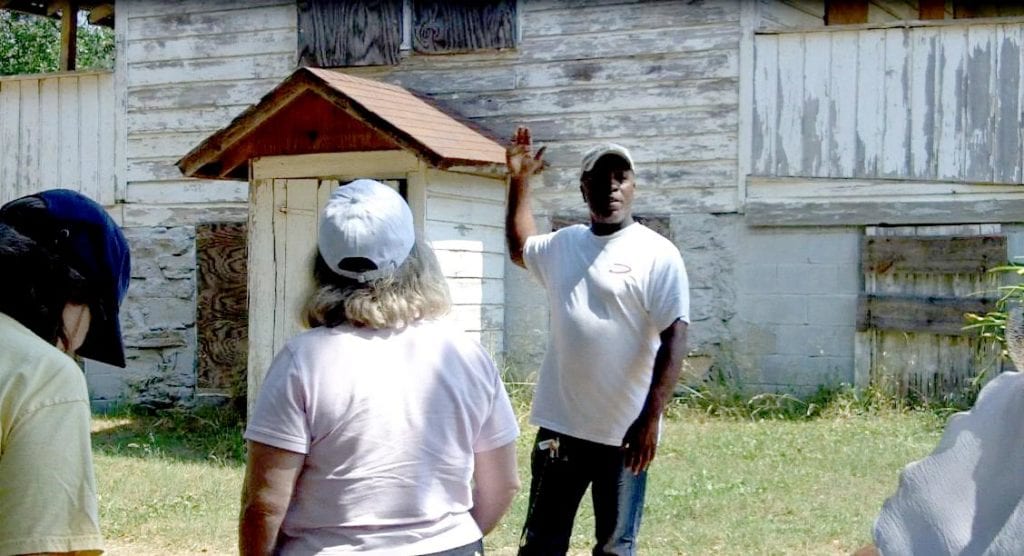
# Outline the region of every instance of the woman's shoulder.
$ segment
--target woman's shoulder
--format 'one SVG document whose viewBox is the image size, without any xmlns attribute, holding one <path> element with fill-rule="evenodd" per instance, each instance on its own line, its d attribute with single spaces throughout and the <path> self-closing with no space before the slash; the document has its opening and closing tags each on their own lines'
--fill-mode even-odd
<svg viewBox="0 0 1024 556">
<path fill-rule="evenodd" d="M 0 393 L 4 396 L 16 396 L 29 400 L 34 404 L 46 404 L 50 402 L 77 401 L 88 401 L 88 394 L 84 374 L 74 360 L 6 315 L 0 313 Z"/>
</svg>

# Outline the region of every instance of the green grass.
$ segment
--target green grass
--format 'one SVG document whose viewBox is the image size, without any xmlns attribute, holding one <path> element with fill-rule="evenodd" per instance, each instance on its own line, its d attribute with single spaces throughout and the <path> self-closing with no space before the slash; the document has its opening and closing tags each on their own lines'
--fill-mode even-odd
<svg viewBox="0 0 1024 556">
<path fill-rule="evenodd" d="M 895 490 L 899 469 L 929 452 L 937 442 L 945 415 L 931 411 L 880 408 L 845 396 L 807 412 L 807 402 L 756 401 L 732 412 L 723 410 L 727 406 L 691 400 L 677 403 L 666 423 L 661 447 L 650 475 L 640 551 L 644 555 L 709 554 L 848 554 L 870 540 L 871 524 L 885 498 Z M 227 554 L 236 552 L 235 526 L 244 464 L 240 422 L 226 411 L 204 410 L 195 415 L 180 412 L 146 415 L 96 416 L 94 439 L 102 525 L 113 554 Z M 528 456 L 534 430 L 525 425 L 520 442 L 520 469 L 524 487 L 508 517 L 486 540 L 489 555 L 514 555 L 525 510 L 529 473 Z M 593 517 L 586 498 L 573 535 L 572 554 L 589 553 Z M 514 384 L 509 387 L 518 412 L 525 413 L 524 387 Z M 767 402 L 769 408 L 793 403 L 794 410 L 772 415 L 770 410 L 753 411 Z"/>
</svg>

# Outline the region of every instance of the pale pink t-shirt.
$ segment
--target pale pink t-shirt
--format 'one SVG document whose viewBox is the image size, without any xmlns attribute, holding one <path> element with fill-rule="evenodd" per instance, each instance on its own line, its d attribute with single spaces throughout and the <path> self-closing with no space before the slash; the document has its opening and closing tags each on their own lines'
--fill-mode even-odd
<svg viewBox="0 0 1024 556">
<path fill-rule="evenodd" d="M 307 455 L 282 527 L 281 554 L 328 554 L 350 552 L 402 555 L 431 553 L 468 544 L 482 537 L 470 514 L 474 453 L 495 449 L 514 441 L 520 430 L 499 373 L 481 344 L 446 323 L 420 322 L 399 331 L 383 331 L 347 326 L 314 329 L 290 339 L 272 363 L 245 432 L 246 439 Z"/>
</svg>

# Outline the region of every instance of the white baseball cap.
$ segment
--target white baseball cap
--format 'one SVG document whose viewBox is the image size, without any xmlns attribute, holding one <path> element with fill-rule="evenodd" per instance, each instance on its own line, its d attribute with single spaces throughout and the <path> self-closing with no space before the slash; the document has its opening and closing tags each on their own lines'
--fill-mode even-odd
<svg viewBox="0 0 1024 556">
<path fill-rule="evenodd" d="M 363 282 L 377 279 L 390 275 L 406 260 L 415 243 L 415 231 L 412 214 L 406 201 L 393 189 L 377 181 L 369 179 L 360 179 L 335 189 L 322 212 L 319 230 L 318 245 L 319 253 L 336 274 Z M 353 258 L 365 258 L 376 265 L 376 269 L 359 272 L 340 268 L 341 262 Z"/>
<path fill-rule="evenodd" d="M 599 145 L 587 151 L 582 158 L 582 162 L 581 173 L 589 172 L 600 158 L 606 155 L 612 154 L 621 157 L 627 162 L 630 169 L 635 171 L 634 163 L 630 153 L 625 147 L 614 143 L 606 143 L 608 144 Z"/>
</svg>

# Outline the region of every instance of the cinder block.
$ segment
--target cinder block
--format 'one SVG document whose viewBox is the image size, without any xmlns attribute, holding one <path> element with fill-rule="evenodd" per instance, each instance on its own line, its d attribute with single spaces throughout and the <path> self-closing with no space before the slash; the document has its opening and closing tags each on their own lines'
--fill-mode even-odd
<svg viewBox="0 0 1024 556">
<path fill-rule="evenodd" d="M 738 287 L 741 292 L 752 294 L 771 294 L 779 292 L 778 281 L 778 265 L 769 263 L 763 264 L 754 263 L 756 264 L 741 264 L 737 270 Z"/>
<path fill-rule="evenodd" d="M 829 228 L 815 228 L 809 234 L 807 240 L 807 248 L 810 255 L 810 262 L 820 264 L 855 264 L 859 262 L 860 245 L 862 234 L 858 228 Z"/>
<path fill-rule="evenodd" d="M 818 294 L 834 292 L 838 284 L 837 266 L 828 264 L 778 264 L 778 284 L 780 293 L 805 294 Z"/>
<path fill-rule="evenodd" d="M 855 326 L 789 325 L 775 325 L 776 340 L 776 352 L 781 355 L 789 355 L 815 357 L 853 357 Z"/>
<path fill-rule="evenodd" d="M 809 234 L 795 230 L 783 229 L 758 229 L 742 239 L 740 260 L 756 264 L 807 263 L 811 262 L 806 245 Z"/>
<path fill-rule="evenodd" d="M 798 295 L 739 295 L 738 300 L 738 316 L 745 321 L 762 325 L 773 324 L 806 324 L 807 318 L 806 296 Z"/>
<path fill-rule="evenodd" d="M 857 294 L 845 294 L 843 295 L 822 295 L 808 296 L 806 300 L 807 304 L 807 320 L 810 325 L 856 326 L 857 308 Z"/>
<path fill-rule="evenodd" d="M 821 227 L 815 228 L 783 229 L 779 228 L 759 229 L 742 238 L 741 260 L 762 263 L 799 264 L 856 263 L 859 259 L 860 231 L 855 228 L 843 228 Z"/>
<path fill-rule="evenodd" d="M 844 294 L 856 294 L 862 291 L 863 276 L 859 262 L 852 263 L 840 264 L 836 266 L 837 278 L 835 293 Z"/>
<path fill-rule="evenodd" d="M 809 386 L 814 387 L 821 385 L 837 386 L 843 383 L 850 383 L 852 379 L 853 358 L 835 357 L 807 357 L 783 355 L 774 355 L 763 357 L 762 378 L 764 383 L 785 387 Z"/>
</svg>

